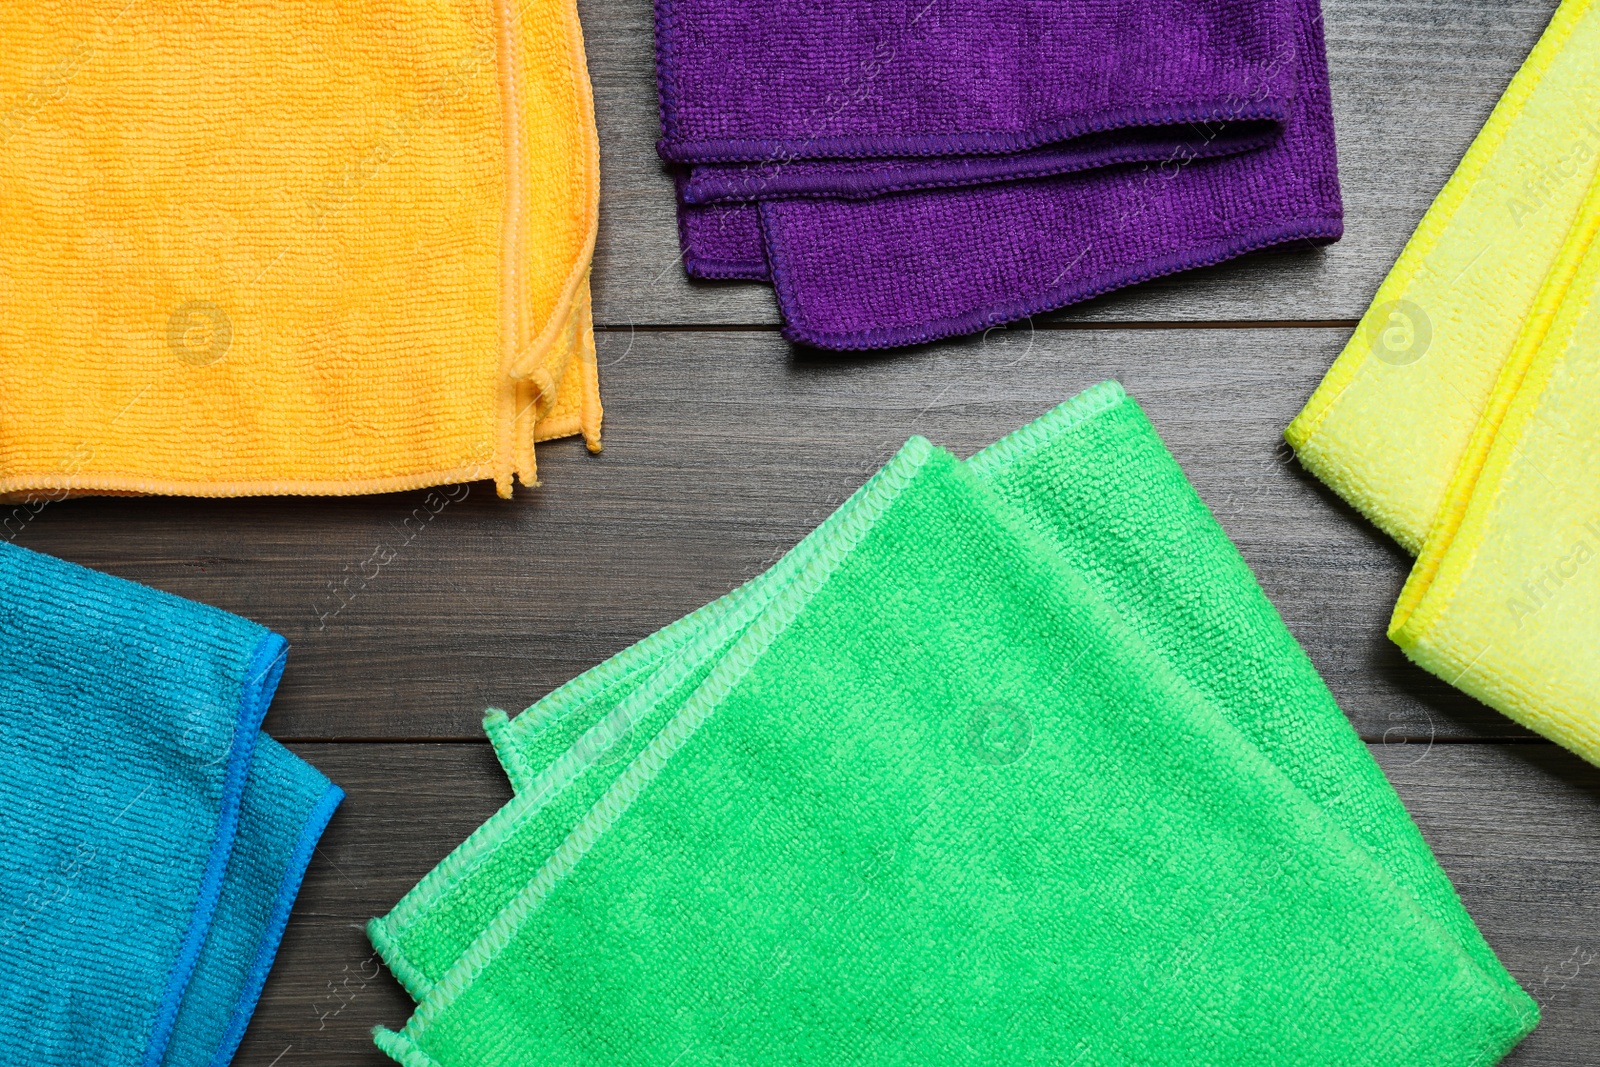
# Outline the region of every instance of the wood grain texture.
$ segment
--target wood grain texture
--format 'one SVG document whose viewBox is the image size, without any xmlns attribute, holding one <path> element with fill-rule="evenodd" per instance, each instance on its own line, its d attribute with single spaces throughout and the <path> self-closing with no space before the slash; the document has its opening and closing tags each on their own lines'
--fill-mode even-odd
<svg viewBox="0 0 1600 1067">
<path fill-rule="evenodd" d="M 1551 745 L 1436 744 L 1430 747 L 1375 746 L 1375 754 L 1408 805 L 1489 941 L 1516 977 L 1543 1005 L 1542 1025 L 1505 1063 L 1519 1067 L 1590 1067 L 1600 1060 L 1600 1032 L 1591 1023 L 1600 998 L 1600 907 L 1591 890 L 1600 871 L 1600 772 Z M 414 882 L 510 795 L 486 745 L 305 744 L 292 747 L 346 787 L 350 795 L 322 843 L 291 920 L 279 959 L 236 1063 L 243 1067 L 387 1064 L 367 1038 L 372 1025 L 401 1026 L 411 1003 L 373 955 L 361 929 L 368 918 L 387 911 Z"/>
<path fill-rule="evenodd" d="M 1338 320 L 1358 318 L 1411 232 L 1459 160 L 1556 7 L 1556 0 L 1324 0 L 1339 161 L 1346 209 L 1346 237 L 1328 249 L 1268 252 L 1126 290 L 1049 317 L 1101 321 Z M 579 4 L 587 35 L 602 143 L 604 213 L 595 269 L 595 320 L 607 324 L 777 323 L 771 291 L 757 284 L 689 282 L 681 270 L 670 182 L 653 149 L 659 134 L 649 5 L 641 0 L 584 0 Z"/>
<path fill-rule="evenodd" d="M 80 500 L 51 506 L 19 532 L 16 542 L 256 618 L 290 638 L 292 655 L 267 728 L 282 738 L 476 739 L 486 706 L 518 710 L 591 665 L 754 576 L 813 528 L 914 432 L 968 455 L 1099 380 L 1117 378 L 1138 399 L 1361 731 L 1367 738 L 1527 737 L 1520 728 L 1407 663 L 1383 632 L 1410 563 L 1403 553 L 1297 467 L 1279 436 L 1346 338 L 1342 329 L 1029 329 L 1024 327 L 927 347 L 891 357 L 831 357 L 793 351 L 771 332 L 631 331 L 601 337 L 608 416 L 605 454 L 591 457 L 572 441 L 539 450 L 543 487 L 505 503 L 483 486 L 393 496 L 318 500 Z M 371 563 L 378 548 L 393 550 L 393 562 L 379 569 Z"/>
</svg>

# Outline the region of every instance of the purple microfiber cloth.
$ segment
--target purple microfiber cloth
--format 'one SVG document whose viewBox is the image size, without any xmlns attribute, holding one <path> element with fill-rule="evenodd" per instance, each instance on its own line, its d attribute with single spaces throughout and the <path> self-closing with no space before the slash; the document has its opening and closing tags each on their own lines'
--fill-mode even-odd
<svg viewBox="0 0 1600 1067">
<path fill-rule="evenodd" d="M 1279 0 L 857 0 L 655 0 L 657 63 L 663 131 L 658 150 L 667 161 L 687 164 L 1007 154 L 1117 129 L 1240 120 L 1285 120 L 1295 84 L 1287 18 Z"/>
<path fill-rule="evenodd" d="M 1115 168 L 1052 179 L 903 194 L 867 200 L 774 200 L 759 204 L 768 267 L 790 340 L 826 348 L 877 348 L 925 342 L 1027 317 L 1161 275 L 1215 263 L 1253 250 L 1293 242 L 1329 242 L 1342 235 L 1343 225 L 1321 20 L 1317 0 L 1295 0 L 1302 17 L 1297 34 L 1303 82 L 1280 139 L 1267 149 L 1222 158 L 1135 169 Z"/>
<path fill-rule="evenodd" d="M 688 180 L 687 171 L 680 169 L 676 175 L 680 245 L 685 270 L 689 277 L 706 280 L 769 280 L 761 234 L 759 210 L 754 202 L 693 205 L 686 203 L 682 192 Z"/>
<path fill-rule="evenodd" d="M 746 12 L 721 0 L 657 0 L 656 17 L 664 159 L 691 167 L 678 189 L 681 203 L 696 204 L 787 197 L 869 197 L 895 192 L 1051 176 L 1116 164 L 1218 156 L 1258 148 L 1276 138 L 1297 86 L 1291 21 L 1280 0 L 989 0 L 948 11 L 942 2 L 856 4 L 857 10 L 828 10 L 811 0 Z"/>
<path fill-rule="evenodd" d="M 695 178 L 680 178 L 680 226 L 688 272 L 697 277 L 772 279 L 790 340 L 821 347 L 855 349 L 912 344 L 977 330 L 1077 302 L 1126 285 L 1283 243 L 1336 241 L 1343 228 L 1320 9 L 1317 0 L 1291 0 L 1280 6 L 1292 50 L 1266 63 L 1267 85 L 1274 71 L 1293 75 L 1278 135 L 1263 147 L 1208 158 L 1204 146 L 1260 129 L 1245 123 L 1204 126 L 1156 165 L 1104 167 L 1048 178 L 867 196 L 843 188 L 831 198 L 764 195 L 758 205 L 688 203 Z M 1212 49 L 1162 23 L 1142 26 L 1151 41 L 1130 39 L 1104 45 L 1126 49 L 1118 61 L 1129 71 L 1144 71 L 1170 39 Z M 663 155 L 672 151 L 682 109 L 667 106 L 670 68 L 663 57 Z M 657 8 L 662 57 L 684 33 L 682 27 L 662 26 Z M 1247 115 L 1253 95 L 1222 101 L 1224 115 Z M 1123 137 L 1155 144 L 1163 130 L 1125 131 Z M 854 162 L 838 166 L 846 178 L 871 167 Z"/>
</svg>

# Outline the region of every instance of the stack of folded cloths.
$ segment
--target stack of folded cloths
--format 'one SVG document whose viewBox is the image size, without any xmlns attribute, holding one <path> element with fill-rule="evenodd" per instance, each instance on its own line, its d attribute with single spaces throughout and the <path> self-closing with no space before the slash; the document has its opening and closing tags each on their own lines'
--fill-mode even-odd
<svg viewBox="0 0 1600 1067">
<path fill-rule="evenodd" d="M 1234 550 L 1135 404 L 1107 382 L 963 463 L 917 437 L 773 570 L 570 682 L 512 721 L 494 712 L 485 724 L 517 795 L 368 931 L 386 961 L 420 1005 L 402 1031 L 377 1030 L 378 1045 L 406 1067 L 756 1063 L 1392 1064 L 1481 1065 L 1496 1061 L 1536 1024 L 1537 1011 L 1484 942 L 1397 797 Z"/>
<path fill-rule="evenodd" d="M 231 1059 L 255 1006 L 312 851 L 343 794 L 336 786 L 258 729 L 285 663 L 285 640 L 243 618 L 0 543 L 0 856 L 0 1035 L 13 1061 L 47 1065 L 113 1064 L 149 1067 L 220 1067 Z"/>
<path fill-rule="evenodd" d="M 535 442 L 580 433 L 598 450 L 601 416 L 589 304 L 589 272 L 598 212 L 597 140 L 580 32 L 572 0 L 419 0 L 298 2 L 17 0 L 0 12 L 0 299 L 0 496 L 119 492 L 205 495 L 373 493 L 491 478 L 502 495 L 536 480 Z"/>
<path fill-rule="evenodd" d="M 1277 244 L 1336 241 L 1343 229 L 1319 0 L 1082 0 L 895 3 L 764 4 L 721 0 L 655 0 L 663 158 L 678 166 L 679 233 L 690 276 L 770 281 L 791 340 L 850 350 L 911 344 L 980 329 L 1080 301 L 1123 286 Z"/>
<path fill-rule="evenodd" d="M 1525 725 L 1600 764 L 1600 556 L 1600 410 L 1600 200 L 1600 7 L 1588 0 L 1566 0 L 1382 286 L 1350 343 L 1286 435 L 1303 464 L 1418 557 L 1390 625 L 1390 636 L 1420 665 Z"/>
</svg>

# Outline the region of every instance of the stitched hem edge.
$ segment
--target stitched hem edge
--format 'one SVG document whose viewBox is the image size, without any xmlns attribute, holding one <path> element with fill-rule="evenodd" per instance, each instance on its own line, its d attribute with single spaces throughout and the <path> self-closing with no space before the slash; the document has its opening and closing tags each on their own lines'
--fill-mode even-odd
<svg viewBox="0 0 1600 1067">
<path fill-rule="evenodd" d="M 967 462 L 969 469 L 977 476 L 1005 467 L 1052 443 L 1058 435 L 1119 406 L 1129 399 L 1120 382 L 1107 380 L 1090 386 L 1044 415 L 1002 438 L 974 455 Z"/>
<path fill-rule="evenodd" d="M 372 1033 L 375 1045 L 382 1051 L 404 1067 L 440 1067 L 437 1061 L 404 1033 L 400 1033 L 381 1027 L 374 1027 Z"/>
<path fill-rule="evenodd" d="M 1165 107 L 1131 107 L 1099 111 L 1015 131 L 978 131 L 956 134 L 857 135 L 792 138 L 660 138 L 656 150 L 665 161 L 677 163 L 764 162 L 818 158 L 915 157 L 1011 153 L 1088 135 L 1129 127 L 1251 120 L 1288 121 L 1292 99 L 1275 95 L 1256 103 L 1243 103 L 1237 94 Z M 663 113 L 670 111 L 663 96 Z"/>
<path fill-rule="evenodd" d="M 1281 137 L 1281 126 L 1274 121 L 1267 129 L 1222 136 L 1167 139 L 1136 144 L 1121 144 L 1071 152 L 1067 142 L 1058 152 L 1031 157 L 995 156 L 956 157 L 889 166 L 870 174 L 831 173 L 814 168 L 794 172 L 777 162 L 770 176 L 741 177 L 694 167 L 679 192 L 685 204 L 694 205 L 774 199 L 863 199 L 896 193 L 1049 177 L 1124 164 L 1227 156 L 1265 147 Z"/>
<path fill-rule="evenodd" d="M 259 942 L 258 951 L 236 1003 L 235 1010 L 211 1062 L 211 1067 L 228 1067 L 252 1016 L 267 976 L 274 961 L 291 912 L 316 845 L 345 795 L 337 785 L 330 783 L 308 814 L 279 886 L 268 923 Z"/>
<path fill-rule="evenodd" d="M 421 971 L 413 964 L 405 953 L 393 931 L 387 917 L 376 917 L 368 921 L 366 932 L 368 939 L 390 970 L 414 1001 L 421 1002 L 431 990 L 432 984 Z"/>
<path fill-rule="evenodd" d="M 1600 174 L 1598 170 L 1542 286 L 1532 311 L 1499 375 L 1417 560 L 1397 602 L 1387 633 L 1403 649 L 1422 641 L 1455 599 L 1460 577 L 1444 581 L 1447 563 L 1459 533 L 1493 504 L 1477 492 L 1485 475 L 1496 497 L 1508 450 L 1520 439 L 1531 416 L 1524 413 L 1524 405 L 1536 405 L 1543 396 L 1553 370 L 1569 350 L 1572 321 L 1567 301 L 1577 283 L 1581 288 L 1600 273 L 1588 266 L 1588 257 L 1600 230 Z M 1561 343 L 1546 347 L 1552 337 Z"/>
<path fill-rule="evenodd" d="M 486 480 L 495 477 L 486 463 L 439 471 L 371 479 L 337 480 L 275 480 L 211 482 L 167 480 L 132 474 L 62 475 L 57 474 L 15 475 L 0 479 L 0 501 L 13 494 L 23 494 L 40 490 L 65 490 L 93 494 L 162 495 L 206 497 L 275 496 L 339 496 L 375 494 Z"/>
<path fill-rule="evenodd" d="M 197 962 L 218 902 L 228 861 L 232 852 L 245 780 L 262 720 L 282 673 L 288 648 L 285 638 L 270 632 L 260 638 L 247 663 L 234 720 L 231 751 L 223 783 L 221 810 L 212 848 L 185 939 L 172 968 L 144 1057 L 144 1067 L 159 1067 L 173 1031 L 184 992 Z"/>
<path fill-rule="evenodd" d="M 804 324 L 804 316 L 780 253 L 769 245 L 768 255 L 784 321 L 781 333 L 792 342 L 827 349 L 847 350 L 901 347 L 979 331 L 1079 302 L 1150 279 L 1221 262 L 1257 250 L 1297 240 L 1327 243 L 1338 240 L 1343 234 L 1343 217 L 1329 217 L 1294 223 L 1277 223 L 1180 253 L 1154 258 L 1141 264 L 1106 274 L 1098 279 L 1056 288 L 1042 296 L 962 313 L 915 326 L 836 331 L 813 328 Z M 763 205 L 763 233 L 771 233 L 766 225 L 767 205 Z"/>
<path fill-rule="evenodd" d="M 519 380 L 532 373 L 561 335 L 577 302 L 580 288 L 586 284 L 597 239 L 600 203 L 599 148 L 591 80 L 588 73 L 581 26 L 575 5 L 569 0 L 561 6 L 563 21 L 567 31 L 566 42 L 574 95 L 580 106 L 579 118 L 584 131 L 583 177 L 586 183 L 585 211 L 588 223 L 583 243 L 575 259 L 555 308 L 539 333 L 522 352 L 516 353 L 508 365 L 509 375 Z"/>
<path fill-rule="evenodd" d="M 765 263 L 750 261 L 721 261 L 697 257 L 689 252 L 686 243 L 684 259 L 685 272 L 692 278 L 715 281 L 751 281 L 766 282 L 771 279 Z"/>
</svg>

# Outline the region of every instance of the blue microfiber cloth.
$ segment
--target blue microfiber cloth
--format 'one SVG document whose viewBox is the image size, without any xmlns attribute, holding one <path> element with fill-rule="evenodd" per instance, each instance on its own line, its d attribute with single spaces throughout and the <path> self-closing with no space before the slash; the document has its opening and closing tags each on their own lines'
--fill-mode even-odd
<svg viewBox="0 0 1600 1067">
<path fill-rule="evenodd" d="M 236 616 L 12 546 L 0 544 L 0 833 L 8 845 L 0 861 L 0 1039 L 16 1058 L 31 1064 L 171 1065 L 228 1062 L 253 1006 L 313 845 L 343 794 L 317 772 L 260 734 L 259 726 L 285 663 L 284 638 Z"/>
<path fill-rule="evenodd" d="M 199 961 L 182 1000 L 175 1029 L 162 1062 L 167 1067 L 221 1067 L 231 1060 L 252 1014 L 313 850 L 344 793 L 315 769 L 264 734 L 259 735 L 241 803 L 238 830 L 221 893 Z"/>
</svg>

